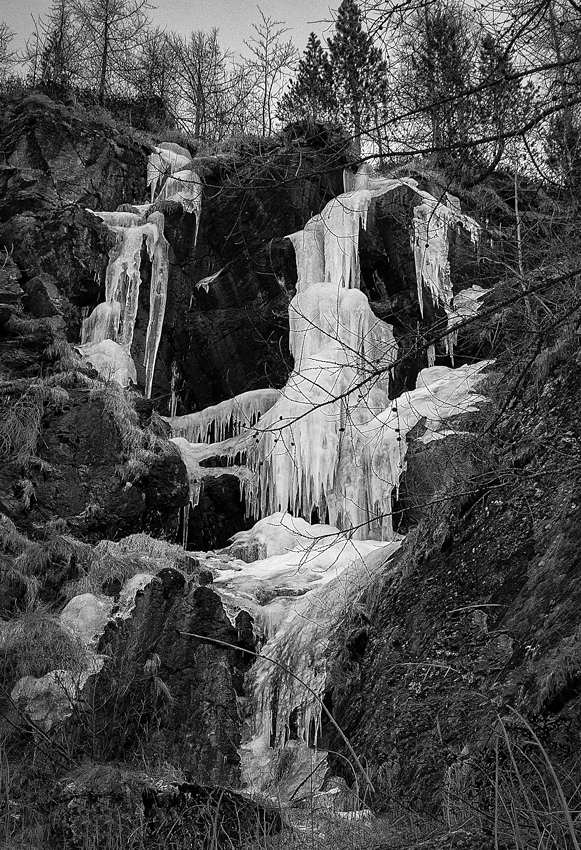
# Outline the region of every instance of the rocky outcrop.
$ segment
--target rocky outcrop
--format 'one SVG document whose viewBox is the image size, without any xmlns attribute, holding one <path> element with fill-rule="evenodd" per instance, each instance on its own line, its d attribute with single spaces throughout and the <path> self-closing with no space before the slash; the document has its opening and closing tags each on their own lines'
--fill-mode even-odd
<svg viewBox="0 0 581 850">
<path fill-rule="evenodd" d="M 31 406 L 30 413 L 39 416 L 38 433 L 29 436 L 38 450 L 27 457 L 16 457 L 2 464 L 0 472 L 0 498 L 4 511 L 21 529 L 31 532 L 52 520 L 64 521 L 76 538 L 93 542 L 103 538 L 115 538 L 144 529 L 175 538 L 179 522 L 179 508 L 188 502 L 188 487 L 184 465 L 171 443 L 159 441 L 156 451 L 149 451 L 138 464 L 133 462 L 119 426 L 107 405 L 107 395 L 114 400 L 117 392 L 74 388 L 67 390 L 59 387 L 57 402 L 39 400 L 37 409 Z M 13 400 L 5 396 L 3 400 L 6 405 L 25 405 L 17 393 Z M 23 481 L 26 481 L 27 497 L 23 499 Z"/>
<path fill-rule="evenodd" d="M 92 750 L 100 760 L 129 760 L 138 753 L 150 760 L 163 759 L 199 782 L 238 785 L 240 779 L 237 746 L 239 738 L 237 698 L 242 696 L 242 677 L 248 663 L 241 652 L 212 643 L 213 639 L 239 646 L 238 630 L 228 620 L 219 597 L 209 586 L 187 579 L 182 572 L 166 567 L 138 591 L 131 615 L 112 618 L 97 646 L 97 653 L 108 658 L 102 670 L 89 684 L 84 692 L 83 705 L 91 708 L 81 709 L 77 722 L 77 734 L 84 737 L 92 729 Z"/>
<path fill-rule="evenodd" d="M 32 94 L 19 100 L 4 99 L 0 129 L 4 159 L 0 169 L 0 242 L 11 255 L 26 283 L 38 275 L 47 274 L 56 276 L 59 295 L 80 308 L 98 298 L 101 277 L 104 271 L 103 256 L 108 244 L 107 230 L 86 211 L 84 207 L 112 209 L 145 193 L 145 166 L 148 150 L 120 131 L 103 115 L 100 120 L 82 110 L 55 103 L 44 95 Z M 33 315 L 40 315 L 46 300 L 44 293 L 35 298 L 35 287 L 30 287 L 28 306 Z M 70 339 L 76 341 L 81 316 L 78 312 L 67 317 Z"/>
</svg>

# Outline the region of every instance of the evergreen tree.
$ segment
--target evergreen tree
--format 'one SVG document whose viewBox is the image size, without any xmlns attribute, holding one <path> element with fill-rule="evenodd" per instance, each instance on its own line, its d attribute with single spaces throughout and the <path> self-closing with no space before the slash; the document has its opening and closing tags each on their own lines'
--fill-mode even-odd
<svg viewBox="0 0 581 850">
<path fill-rule="evenodd" d="M 337 15 L 335 26 L 336 34 L 328 41 L 331 69 L 340 116 L 354 134 L 356 143 L 360 146 L 362 133 L 375 127 L 377 117 L 387 102 L 388 86 L 388 68 L 382 53 L 373 43 L 371 36 L 364 30 L 362 13 L 355 0 L 342 0 Z"/>
<path fill-rule="evenodd" d="M 39 19 L 39 28 L 43 34 L 43 41 L 40 67 L 42 84 L 66 88 L 76 79 L 80 71 L 82 62 L 82 56 L 85 46 L 82 32 L 76 20 L 70 0 L 53 0 L 46 17 Z"/>
<path fill-rule="evenodd" d="M 299 62 L 297 76 L 281 100 L 278 109 L 278 116 L 281 121 L 289 121 L 307 119 L 314 122 L 334 119 L 337 106 L 335 97 L 331 67 L 328 55 L 315 33 L 311 32 L 303 57 Z"/>
<path fill-rule="evenodd" d="M 479 89 L 475 101 L 473 128 L 481 138 L 496 137 L 494 142 L 478 146 L 474 158 L 481 165 L 485 166 L 485 174 L 492 172 L 502 158 L 506 147 L 507 133 L 518 121 L 522 119 L 531 100 L 532 94 L 530 90 L 521 86 L 520 80 L 511 78 L 514 74 L 514 68 L 508 52 L 502 45 L 496 34 L 487 31 L 481 39 L 477 81 Z"/>
<path fill-rule="evenodd" d="M 451 0 L 447 2 L 437 1 L 417 11 L 405 41 L 405 51 L 409 57 L 407 73 L 410 105 L 421 109 L 428 119 L 430 130 L 430 144 L 436 152 L 446 153 L 454 144 L 467 142 L 473 120 L 471 103 L 466 93 L 470 90 L 474 43 L 470 30 L 470 23 L 463 7 Z"/>
</svg>

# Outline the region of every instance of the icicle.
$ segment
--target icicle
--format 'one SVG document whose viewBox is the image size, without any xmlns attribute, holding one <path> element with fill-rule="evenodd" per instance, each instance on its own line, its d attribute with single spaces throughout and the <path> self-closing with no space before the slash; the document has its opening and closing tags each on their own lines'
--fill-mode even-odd
<svg viewBox="0 0 581 850">
<path fill-rule="evenodd" d="M 452 227 L 461 227 L 468 232 L 473 243 L 478 241 L 480 229 L 478 224 L 470 217 L 461 213 L 459 209 L 459 203 L 454 196 L 447 196 L 452 206 L 447 206 L 426 192 L 418 192 L 423 202 L 414 208 L 413 228 L 411 243 L 414 254 L 419 307 L 423 317 L 423 291 L 425 287 L 428 291 L 434 304 L 439 304 L 447 308 L 451 307 L 453 295 L 448 256 L 449 249 L 448 230 Z"/>
<path fill-rule="evenodd" d="M 90 212 L 112 228 L 128 228 L 138 226 L 143 223 L 143 215 L 139 213 L 125 212 L 111 212 L 95 211 L 85 208 Z"/>
<path fill-rule="evenodd" d="M 359 288 L 359 270 L 358 251 L 360 226 L 366 229 L 368 210 L 373 198 L 386 194 L 404 185 L 416 190 L 417 184 L 412 178 L 398 179 L 372 177 L 368 166 L 364 164 L 348 183 L 353 184 L 353 188 L 329 202 L 320 215 L 314 216 L 307 224 L 304 230 L 286 237 L 293 242 L 297 256 L 298 283 L 297 292 L 323 280 L 347 288 Z"/>
<path fill-rule="evenodd" d="M 178 152 L 186 149 L 175 146 L 170 143 L 163 143 L 163 145 L 156 147 L 148 159 L 147 172 L 147 185 L 151 191 L 151 203 L 153 203 L 157 189 L 158 184 L 161 184 L 168 175 L 187 168 L 191 163 L 191 157 L 187 151 L 185 154 Z"/>
<path fill-rule="evenodd" d="M 183 416 L 166 418 L 172 432 L 172 436 L 183 437 L 191 443 L 209 442 L 212 434 L 215 442 L 221 442 L 229 437 L 253 426 L 263 414 L 277 402 L 281 394 L 280 390 L 272 389 L 260 389 L 246 392 L 199 412 Z"/>
<path fill-rule="evenodd" d="M 76 347 L 84 360 L 95 368 L 98 373 L 107 381 L 114 381 L 126 388 L 132 384 L 137 384 L 137 376 L 134 363 L 126 347 L 108 338 L 97 342 L 90 342 Z"/>
<path fill-rule="evenodd" d="M 307 222 L 304 229 L 286 237 L 292 242 L 297 260 L 297 293 L 301 292 L 308 287 L 324 281 L 325 277 L 325 259 L 324 250 L 325 242 L 324 238 L 325 226 L 321 215 L 316 215 Z"/>
<path fill-rule="evenodd" d="M 427 349 L 427 359 L 428 367 L 432 367 L 435 365 L 436 355 L 435 344 L 430 344 Z"/>
<path fill-rule="evenodd" d="M 205 292 L 208 293 L 210 284 L 217 280 L 224 270 L 223 267 L 216 272 L 202 279 L 195 284 L 196 289 L 204 289 Z M 190 307 L 192 306 L 190 301 Z"/>
<path fill-rule="evenodd" d="M 187 550 L 189 530 L 189 518 L 190 508 L 191 502 L 181 508 L 182 514 L 182 545 L 185 551 Z"/>
<path fill-rule="evenodd" d="M 170 418 L 176 417 L 178 398 L 177 387 L 180 375 L 178 366 L 175 360 L 173 360 L 171 368 L 171 380 L 170 389 L 171 393 L 170 408 Z"/>
<path fill-rule="evenodd" d="M 150 216 L 148 224 L 153 230 L 148 231 L 147 240 L 147 248 L 152 264 L 152 268 L 150 288 L 150 307 L 148 324 L 146 336 L 144 362 L 146 372 L 145 381 L 145 396 L 150 399 L 152 388 L 157 354 L 160 342 L 167 298 L 167 287 L 169 271 L 169 262 L 168 257 L 169 245 L 164 235 L 164 217 L 162 213 L 156 212 Z"/>
</svg>

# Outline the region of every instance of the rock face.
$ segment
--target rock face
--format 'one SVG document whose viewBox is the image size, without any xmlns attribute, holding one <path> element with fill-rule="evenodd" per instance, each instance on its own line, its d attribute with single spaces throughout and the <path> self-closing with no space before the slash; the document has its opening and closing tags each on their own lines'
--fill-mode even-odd
<svg viewBox="0 0 581 850">
<path fill-rule="evenodd" d="M 569 794 L 576 756 L 573 741 L 579 733 L 580 692 L 577 659 L 579 651 L 578 586 L 580 516 L 578 490 L 579 423 L 576 414 L 580 400 L 575 363 L 576 339 L 568 337 L 556 348 L 547 368 L 546 361 L 531 371 L 530 383 L 520 399 L 500 385 L 492 395 L 498 401 L 514 398 L 510 412 L 499 415 L 496 407 L 471 424 L 477 434 L 489 435 L 451 445 L 446 478 L 438 474 L 442 448 L 435 442 L 424 448 L 419 464 L 410 455 L 406 498 L 422 522 L 410 534 L 383 582 L 338 629 L 329 688 L 336 717 L 358 753 L 366 757 L 379 805 L 388 806 L 390 798 L 430 815 L 446 814 L 452 824 L 461 822 L 464 804 L 481 813 L 486 825 L 494 805 L 495 747 L 500 751 L 500 794 L 506 794 L 512 782 L 534 767 L 553 797 L 556 792 L 547 763 L 532 735 L 531 723 Z M 415 501 L 430 469 L 433 504 Z M 542 398 L 537 397 L 535 380 L 545 383 Z M 507 740 L 516 754 L 514 767 L 510 761 Z M 330 749 L 342 746 L 335 738 Z"/>
<path fill-rule="evenodd" d="M 237 646 L 247 646 L 246 635 L 241 636 L 226 616 L 220 598 L 210 587 L 185 578 L 184 573 L 167 567 L 148 581 L 142 590 L 138 590 L 133 609 L 112 619 L 96 647 L 97 654 L 107 658 L 102 670 L 86 687 L 76 719 L 72 720 L 71 735 L 84 741 L 88 730 L 92 730 L 92 749 L 98 759 L 108 761 L 130 760 L 138 754 L 152 763 L 165 760 L 194 780 L 202 783 L 240 785 L 238 746 L 239 734 L 237 699 L 243 696 L 242 681 L 247 662 L 242 652 L 212 642 L 218 640 Z"/>
<path fill-rule="evenodd" d="M 159 454 L 151 453 L 136 478 L 124 465 L 130 462 L 119 428 L 101 396 L 88 389 L 74 388 L 68 391 L 61 389 L 59 405 L 43 405 L 43 414 L 38 424 L 38 452 L 29 460 L 33 467 L 25 474 L 29 493 L 27 500 L 22 497 L 22 460 L 14 459 L 2 464 L 0 471 L 0 497 L 5 513 L 25 531 L 31 531 L 51 520 L 65 521 L 71 532 L 80 539 L 94 542 L 103 538 L 116 538 L 142 529 L 175 538 L 179 522 L 179 509 L 188 502 L 188 487 L 184 465 L 170 443 Z"/>
<path fill-rule="evenodd" d="M 59 295 L 68 297 L 79 307 L 99 297 L 99 278 L 103 271 L 103 253 L 108 239 L 105 228 L 85 211 L 85 207 L 110 209 L 144 195 L 147 149 L 100 120 L 53 102 L 43 95 L 32 95 L 23 99 L 4 102 L 0 130 L 4 162 L 0 168 L 0 241 L 11 254 L 26 282 L 37 275 L 58 273 Z M 35 302 L 34 296 L 29 304 L 35 316 Z M 72 334 L 78 333 L 78 324 L 70 327 Z"/>
</svg>

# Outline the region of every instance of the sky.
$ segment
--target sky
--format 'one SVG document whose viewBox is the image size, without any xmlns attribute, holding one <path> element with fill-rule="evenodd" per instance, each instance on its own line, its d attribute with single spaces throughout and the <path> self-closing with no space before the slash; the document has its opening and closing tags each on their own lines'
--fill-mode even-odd
<svg viewBox="0 0 581 850">
<path fill-rule="evenodd" d="M 193 30 L 208 30 L 216 26 L 219 30 L 221 47 L 237 53 L 245 52 L 244 39 L 249 40 L 253 35 L 252 24 L 260 20 L 256 0 L 152 0 L 151 5 L 156 7 L 148 12 L 155 23 L 186 35 Z M 304 51 L 309 34 L 312 30 L 321 38 L 331 33 L 329 22 L 332 18 L 332 10 L 339 5 L 340 0 L 263 0 L 259 5 L 264 13 L 275 20 L 284 22 L 289 29 L 284 39 L 292 38 L 300 52 Z M 0 21 L 4 20 L 16 35 L 13 45 L 20 49 L 34 28 L 30 17 L 45 13 L 50 6 L 50 0 L 1 0 Z"/>
</svg>

